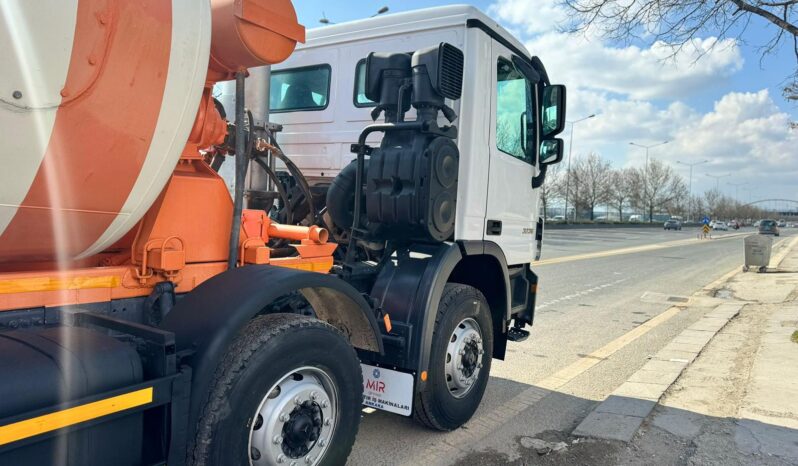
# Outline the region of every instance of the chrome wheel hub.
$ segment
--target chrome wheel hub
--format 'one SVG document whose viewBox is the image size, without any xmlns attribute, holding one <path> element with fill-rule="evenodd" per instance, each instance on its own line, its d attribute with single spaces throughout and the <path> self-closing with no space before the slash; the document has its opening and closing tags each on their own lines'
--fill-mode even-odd
<svg viewBox="0 0 798 466">
<path fill-rule="evenodd" d="M 457 325 L 449 339 L 446 352 L 445 371 L 447 386 L 450 393 L 456 398 L 461 398 L 467 395 L 475 385 L 483 365 L 483 357 L 484 353 L 481 329 L 476 321 L 472 318 L 466 318 Z"/>
<path fill-rule="evenodd" d="M 339 417 L 337 393 L 329 375 L 319 368 L 305 367 L 293 371 L 283 377 L 267 391 L 256 412 L 250 427 L 249 449 L 250 465 L 255 466 L 269 466 L 284 465 L 289 466 L 312 465 L 320 463 L 328 447 Z"/>
</svg>

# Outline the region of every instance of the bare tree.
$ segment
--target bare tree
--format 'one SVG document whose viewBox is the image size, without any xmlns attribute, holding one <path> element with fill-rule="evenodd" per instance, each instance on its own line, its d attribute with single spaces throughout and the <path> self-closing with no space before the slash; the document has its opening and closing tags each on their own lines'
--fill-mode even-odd
<svg viewBox="0 0 798 466">
<path fill-rule="evenodd" d="M 557 164 L 549 166 L 546 176 L 546 179 L 540 189 L 540 200 L 544 218 L 548 218 L 548 209 L 552 202 L 560 198 L 563 190 L 562 181 L 563 178 L 561 164 Z"/>
<path fill-rule="evenodd" d="M 717 37 L 716 45 L 728 37 L 744 42 L 752 19 L 757 18 L 768 22 L 772 31 L 766 42 L 759 45 L 761 57 L 772 54 L 785 45 L 794 50 L 796 70 L 787 79 L 784 94 L 788 100 L 798 100 L 798 0 L 639 0 L 635 1 L 621 0 L 562 0 L 565 4 L 576 12 L 573 27 L 574 31 L 599 30 L 613 40 L 626 41 L 642 39 L 649 43 L 662 42 L 673 46 L 673 56 L 702 33 Z"/>
<path fill-rule="evenodd" d="M 721 206 L 721 200 L 722 196 L 719 190 L 716 189 L 712 189 L 705 192 L 704 196 L 704 200 L 705 206 L 709 213 L 711 217 L 716 217 Z"/>
<path fill-rule="evenodd" d="M 608 190 L 611 172 L 611 163 L 602 159 L 597 153 L 592 153 L 585 157 L 579 159 L 574 168 L 574 177 L 577 179 L 581 189 L 580 198 L 582 206 L 587 212 L 590 220 L 594 220 L 594 211 L 595 207 L 608 200 L 609 190 Z"/>
<path fill-rule="evenodd" d="M 674 172 L 672 168 L 653 158 L 649 163 L 647 167 L 642 169 L 634 169 L 633 176 L 640 187 L 633 199 L 636 205 L 646 210 L 650 222 L 652 222 L 655 209 L 667 208 L 677 196 L 684 195 L 687 190 L 683 178 Z"/>
<path fill-rule="evenodd" d="M 637 188 L 633 171 L 630 169 L 614 170 L 611 174 L 608 189 L 608 201 L 617 212 L 619 221 L 623 221 L 623 210 L 626 205 L 630 203 L 634 196 Z"/>
</svg>

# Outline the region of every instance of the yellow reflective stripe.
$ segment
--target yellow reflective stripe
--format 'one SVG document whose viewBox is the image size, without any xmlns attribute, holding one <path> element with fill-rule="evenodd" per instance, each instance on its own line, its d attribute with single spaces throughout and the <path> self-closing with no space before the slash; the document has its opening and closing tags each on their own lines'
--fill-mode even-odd
<svg viewBox="0 0 798 466">
<path fill-rule="evenodd" d="M 72 290 L 95 288 L 111 288 L 118 287 L 121 283 L 121 278 L 117 276 L 101 276 L 99 277 L 83 277 L 61 278 L 45 277 L 25 278 L 5 280 L 0 280 L 0 294 L 6 294 L 49 291 Z"/>
<path fill-rule="evenodd" d="M 10 424 L 0 427 L 0 446 L 34 436 L 95 419 L 104 416 L 151 403 L 153 399 L 153 388 L 149 387 L 140 390 L 63 410 Z"/>
</svg>

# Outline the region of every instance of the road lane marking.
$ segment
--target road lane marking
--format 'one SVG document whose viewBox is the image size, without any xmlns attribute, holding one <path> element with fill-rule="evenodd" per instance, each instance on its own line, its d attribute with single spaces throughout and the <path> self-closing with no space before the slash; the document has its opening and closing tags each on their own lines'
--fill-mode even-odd
<svg viewBox="0 0 798 466">
<path fill-rule="evenodd" d="M 687 239 L 646 245 L 581 254 L 542 260 L 532 263 L 533 267 L 585 260 L 652 251 L 681 246 L 692 245 L 708 244 L 707 240 L 699 240 L 691 238 Z M 731 239 L 739 237 L 749 233 L 734 233 L 713 239 L 717 241 Z"/>
<path fill-rule="evenodd" d="M 600 285 L 598 285 L 588 289 L 548 301 L 536 306 L 536 311 L 542 310 L 550 306 L 566 301 L 585 296 L 592 293 L 611 287 L 616 286 L 630 279 L 630 277 L 621 279 Z"/>
</svg>

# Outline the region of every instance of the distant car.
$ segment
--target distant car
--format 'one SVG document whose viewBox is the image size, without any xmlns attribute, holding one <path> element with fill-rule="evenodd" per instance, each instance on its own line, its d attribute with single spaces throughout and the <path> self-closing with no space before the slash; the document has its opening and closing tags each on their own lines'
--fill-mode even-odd
<svg viewBox="0 0 798 466">
<path fill-rule="evenodd" d="M 782 220 L 780 221 L 779 221 L 777 225 L 779 228 L 783 228 L 786 227 L 786 222 Z"/>
<path fill-rule="evenodd" d="M 733 229 L 737 230 L 741 227 L 740 223 L 736 220 L 733 220 L 728 223 L 729 228 L 733 228 Z"/>
<path fill-rule="evenodd" d="M 667 220 L 664 224 L 664 230 L 682 230 L 682 225 L 680 221 L 673 219 L 669 219 L 671 220 Z"/>
<path fill-rule="evenodd" d="M 643 221 L 643 216 L 641 215 L 631 215 L 629 218 L 629 222 L 632 223 L 639 223 Z"/>
<path fill-rule="evenodd" d="M 754 221 L 753 227 L 758 228 L 759 228 L 761 221 L 756 221 L 755 223 Z"/>
<path fill-rule="evenodd" d="M 566 218 L 562 215 L 559 215 L 555 216 L 550 220 L 555 221 L 564 221 L 565 219 Z"/>
<path fill-rule="evenodd" d="M 728 231 L 729 228 L 727 224 L 723 222 L 717 221 L 715 221 L 713 227 L 711 227 L 715 230 L 724 231 Z"/>
<path fill-rule="evenodd" d="M 768 220 L 761 220 L 758 229 L 759 234 L 767 235 L 771 234 L 778 237 L 780 233 L 777 222 L 774 220 L 766 219 Z"/>
</svg>

